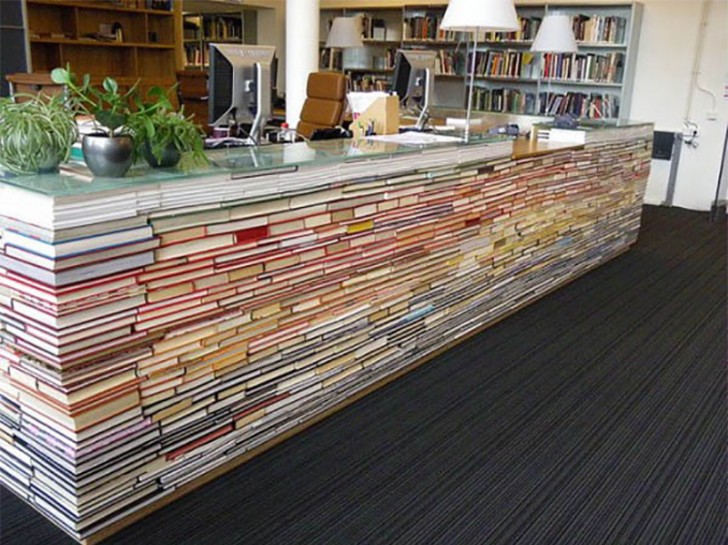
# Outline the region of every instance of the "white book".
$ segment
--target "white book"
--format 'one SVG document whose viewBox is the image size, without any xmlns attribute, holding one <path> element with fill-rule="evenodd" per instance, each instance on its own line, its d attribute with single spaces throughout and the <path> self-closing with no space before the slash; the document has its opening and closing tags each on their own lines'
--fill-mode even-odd
<svg viewBox="0 0 728 545">
<path fill-rule="evenodd" d="M 154 263 L 154 255 L 152 251 L 141 253 L 109 260 L 84 266 L 76 267 L 62 271 L 55 272 L 0 254 L 0 266 L 26 277 L 50 286 L 58 287 L 107 276 L 112 274 L 142 267 Z"/>
<path fill-rule="evenodd" d="M 159 239 L 148 239 L 141 242 L 124 244 L 101 250 L 97 250 L 71 256 L 56 258 L 49 257 L 11 245 L 6 246 L 5 251 L 7 255 L 51 271 L 59 271 L 93 263 L 97 263 L 127 255 L 139 253 L 157 248 L 159 244 Z"/>
<path fill-rule="evenodd" d="M 111 232 L 99 235 L 95 235 L 73 239 L 53 244 L 13 231 L 6 231 L 4 237 L 6 245 L 14 246 L 50 258 L 66 257 L 125 244 L 144 241 L 152 237 L 152 229 L 149 225 L 145 226 Z"/>
<path fill-rule="evenodd" d="M 549 132 L 549 141 L 554 142 L 559 142 L 581 144 L 586 143 L 586 131 L 582 130 L 566 129 L 551 128 Z"/>
</svg>

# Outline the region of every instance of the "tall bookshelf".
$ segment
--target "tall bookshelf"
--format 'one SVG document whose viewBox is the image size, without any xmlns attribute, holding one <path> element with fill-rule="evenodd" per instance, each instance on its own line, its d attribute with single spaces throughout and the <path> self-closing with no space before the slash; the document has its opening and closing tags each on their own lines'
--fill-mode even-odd
<svg viewBox="0 0 728 545">
<path fill-rule="evenodd" d="M 177 19 L 181 14 L 177 5 L 170 0 L 126 0 L 89 2 L 80 0 L 25 0 L 31 64 L 29 72 L 48 72 L 54 68 L 69 63 L 76 73 L 89 73 L 95 80 L 112 75 L 121 85 L 129 85 L 140 79 L 143 87 L 150 85 L 171 85 L 175 82 L 176 59 L 176 31 Z"/>
<path fill-rule="evenodd" d="M 629 115 L 643 5 L 637 3 L 524 6 L 518 8 L 522 29 L 516 33 L 486 33 L 476 53 L 476 88 L 473 102 L 478 110 L 551 116 L 568 113 L 585 118 L 625 118 Z M 578 47 L 577 53 L 531 53 L 530 47 L 541 20 L 549 13 L 559 13 L 571 16 Z"/>
<path fill-rule="evenodd" d="M 477 110 L 542 115 L 574 113 L 581 117 L 628 117 L 629 113 L 642 13 L 642 4 L 617 2 L 609 4 L 532 4 L 517 6 L 521 29 L 511 33 L 483 33 L 478 40 L 474 104 Z M 441 31 L 440 24 L 446 5 L 407 5 L 399 8 L 355 8 L 327 9 L 321 11 L 321 69 L 343 70 L 351 80 L 355 90 L 387 89 L 391 83 L 392 66 L 381 59 L 390 59 L 398 48 L 438 50 L 439 64 L 436 77 L 435 105 L 462 107 L 465 103 L 468 64 L 473 46 L 470 35 Z M 579 51 L 574 54 L 544 54 L 530 52 L 530 47 L 544 15 L 556 12 L 572 16 Z M 363 34 L 365 48 L 331 52 L 324 45 L 330 23 L 337 16 L 352 16 L 357 14 L 364 15 Z M 377 29 L 377 36 L 367 34 L 367 29 Z"/>
<path fill-rule="evenodd" d="M 257 44 L 257 12 L 253 9 L 234 12 L 197 13 L 183 13 L 183 40 L 185 63 L 185 69 L 206 69 L 209 64 L 209 43 Z"/>
<path fill-rule="evenodd" d="M 439 24 L 446 6 L 408 6 L 391 8 L 350 8 L 321 10 L 320 31 L 321 57 L 320 70 L 343 70 L 351 81 L 353 90 L 390 90 L 395 54 L 398 49 L 436 49 L 438 53 L 437 80 L 435 103 L 440 105 L 459 106 L 462 102 L 466 43 L 459 34 L 440 32 Z M 333 19 L 338 16 L 356 16 L 362 16 L 362 37 L 365 47 L 343 50 L 332 50 L 324 46 Z"/>
</svg>

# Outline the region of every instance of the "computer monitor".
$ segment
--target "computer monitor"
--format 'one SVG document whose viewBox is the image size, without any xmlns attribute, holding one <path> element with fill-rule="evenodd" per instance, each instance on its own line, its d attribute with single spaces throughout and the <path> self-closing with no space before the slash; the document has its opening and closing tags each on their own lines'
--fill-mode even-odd
<svg viewBox="0 0 728 545">
<path fill-rule="evenodd" d="M 271 117 L 272 109 L 273 66 L 275 55 L 275 46 L 259 46 L 240 44 L 210 44 L 209 93 L 209 122 L 211 126 L 217 127 L 231 123 L 250 123 L 251 127 L 248 136 L 255 145 L 260 143 L 262 129 Z"/>
<path fill-rule="evenodd" d="M 393 75 L 393 91 L 397 94 L 404 109 L 410 109 L 413 103 L 418 104 L 420 111 L 417 123 L 415 127 L 419 130 L 423 130 L 427 121 L 434 91 L 434 74 L 437 55 L 436 51 L 414 50 L 397 50 Z"/>
</svg>

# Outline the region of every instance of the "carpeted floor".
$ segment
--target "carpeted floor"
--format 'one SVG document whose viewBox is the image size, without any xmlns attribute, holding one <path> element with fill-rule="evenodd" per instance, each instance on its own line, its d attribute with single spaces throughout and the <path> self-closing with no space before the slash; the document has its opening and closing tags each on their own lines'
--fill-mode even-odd
<svg viewBox="0 0 728 545">
<path fill-rule="evenodd" d="M 105 543 L 137 545 L 384 544 L 542 544 L 717 545 L 725 543 L 728 499 L 726 368 L 726 223 L 708 223 L 708 214 L 647 206 L 639 243 L 629 252 L 221 478 L 113 536 Z M 70 544 L 74 542 L 3 488 L 0 506 L 0 544 L 5 545 Z"/>
</svg>

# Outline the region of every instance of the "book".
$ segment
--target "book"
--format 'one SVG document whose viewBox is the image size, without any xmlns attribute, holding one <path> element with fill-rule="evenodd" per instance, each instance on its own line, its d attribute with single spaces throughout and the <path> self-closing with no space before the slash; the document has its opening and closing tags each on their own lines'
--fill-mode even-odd
<svg viewBox="0 0 728 545">
<path fill-rule="evenodd" d="M 74 433 L 88 429 L 109 420 L 114 417 L 126 414 L 137 409 L 140 399 L 138 391 L 134 390 L 96 407 L 91 408 L 73 416 L 42 401 L 37 397 L 28 393 L 20 392 L 19 399 L 26 407 L 31 408 L 38 414 L 43 414 L 43 418 L 58 423 L 70 433 Z"/>
<path fill-rule="evenodd" d="M 21 275 L 35 280 L 43 284 L 56 287 L 64 286 L 82 281 L 103 277 L 111 274 L 143 267 L 154 263 L 154 255 L 152 251 L 148 251 L 130 256 L 124 256 L 102 262 L 55 272 L 0 254 L 0 267 L 4 267 Z"/>
<path fill-rule="evenodd" d="M 151 250 L 159 247 L 160 243 L 159 239 L 151 238 L 143 241 L 127 243 L 101 250 L 96 250 L 80 254 L 54 259 L 11 245 L 7 245 L 5 250 L 7 255 L 51 271 L 59 271 L 77 267 L 81 265 L 106 261 L 110 259 Z"/>
<path fill-rule="evenodd" d="M 59 316 L 44 312 L 34 307 L 20 301 L 13 301 L 12 306 L 15 311 L 19 314 L 56 329 L 61 329 L 82 323 L 90 322 L 98 318 L 110 316 L 120 312 L 136 308 L 143 304 L 145 300 L 144 295 L 124 299 L 79 312 Z"/>
<path fill-rule="evenodd" d="M 51 243 L 22 234 L 9 229 L 4 236 L 5 244 L 19 248 L 50 258 L 70 257 L 88 252 L 112 247 L 130 243 L 144 241 L 152 237 L 152 229 L 149 225 L 139 227 L 73 239 L 61 242 Z"/>
<path fill-rule="evenodd" d="M 42 240 L 49 243 L 59 242 L 117 231 L 140 227 L 147 225 L 147 219 L 142 216 L 137 216 L 117 219 L 112 221 L 91 223 L 83 226 L 54 230 L 19 221 L 13 218 L 6 216 L 0 216 L 0 228 L 4 228 L 10 231 L 20 231 L 33 238 Z"/>
</svg>

